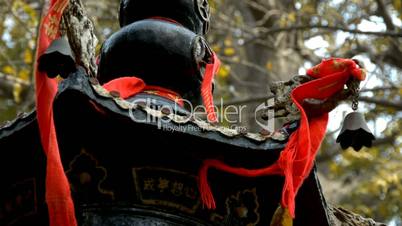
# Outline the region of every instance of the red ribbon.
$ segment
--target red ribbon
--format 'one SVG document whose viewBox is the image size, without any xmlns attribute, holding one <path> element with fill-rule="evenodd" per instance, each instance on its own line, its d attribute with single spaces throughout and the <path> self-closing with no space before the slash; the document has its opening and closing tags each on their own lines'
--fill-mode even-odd
<svg viewBox="0 0 402 226">
<path fill-rule="evenodd" d="M 300 124 L 297 130 L 292 133 L 286 146 L 282 151 L 278 160 L 270 166 L 260 169 L 250 169 L 231 167 L 222 161 L 210 159 L 204 161 L 199 171 L 199 188 L 203 204 L 210 209 L 215 209 L 216 205 L 208 182 L 207 175 L 208 169 L 213 168 L 240 176 L 249 177 L 257 177 L 271 175 L 283 175 L 285 179 L 282 195 L 281 204 L 283 208 L 288 208 L 290 213 L 293 218 L 295 217 L 295 197 L 303 182 L 309 174 L 313 166 L 315 157 L 322 141 L 325 135 L 328 119 L 328 113 L 312 118 L 307 118 L 306 109 L 302 108 L 303 99 L 312 98 L 324 100 L 332 96 L 343 89 L 344 85 L 351 76 L 361 80 L 365 79 L 365 72 L 352 59 L 334 59 L 324 60 L 318 65 L 308 70 L 307 74 L 317 79 L 306 83 L 299 86 L 292 91 L 291 96 L 293 101 L 299 109 L 301 115 Z"/>
<path fill-rule="evenodd" d="M 217 56 L 213 51 L 212 54 L 212 59 L 210 63 L 206 65 L 206 67 L 201 88 L 201 94 L 205 108 L 206 108 L 207 117 L 209 122 L 213 122 L 214 123 L 218 121 L 214 106 L 214 104 L 212 92 L 213 83 L 212 82 L 215 75 L 218 71 L 220 66 L 220 61 Z"/>
<path fill-rule="evenodd" d="M 135 77 L 118 77 L 120 78 L 114 79 L 103 85 L 104 88 L 110 92 L 113 91 L 118 91 L 121 98 L 126 99 L 136 95 L 141 92 L 145 92 L 145 93 L 157 95 L 173 101 L 177 103 L 181 106 L 185 106 L 184 105 L 183 99 L 175 92 L 171 90 L 162 87 L 156 86 L 150 86 L 146 85 L 142 79 Z"/>
<path fill-rule="evenodd" d="M 52 104 L 57 91 L 57 81 L 54 79 L 49 79 L 44 72 L 40 72 L 37 68 L 37 61 L 35 67 L 36 91 L 36 104 L 37 118 L 40 131 L 41 141 L 44 150 L 47 157 L 46 184 L 46 200 L 48 207 L 50 226 L 76 226 L 77 224 L 75 217 L 74 206 L 70 190 L 69 183 L 65 174 L 60 157 L 56 133 L 53 118 L 53 113 Z M 48 11 L 42 19 L 38 37 L 36 59 L 38 59 L 45 51 L 52 41 L 60 36 L 59 31 L 60 20 L 64 10 L 69 3 L 69 0 L 51 0 Z"/>
</svg>

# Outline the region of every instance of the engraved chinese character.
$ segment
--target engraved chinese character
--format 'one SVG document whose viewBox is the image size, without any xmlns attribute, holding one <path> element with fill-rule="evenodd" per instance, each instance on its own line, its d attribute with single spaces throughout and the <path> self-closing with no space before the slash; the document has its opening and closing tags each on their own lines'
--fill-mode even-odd
<svg viewBox="0 0 402 226">
<path fill-rule="evenodd" d="M 144 180 L 144 191 L 155 191 L 154 184 L 155 186 L 155 182 L 153 178 L 148 178 Z"/>
<path fill-rule="evenodd" d="M 159 180 L 158 187 L 161 193 L 165 191 L 165 190 L 169 188 L 169 180 L 168 180 L 164 178 L 159 178 Z"/>
<path fill-rule="evenodd" d="M 171 193 L 176 196 L 181 196 L 183 193 L 183 189 L 184 185 L 183 183 L 175 182 L 174 182 L 171 189 Z"/>
</svg>

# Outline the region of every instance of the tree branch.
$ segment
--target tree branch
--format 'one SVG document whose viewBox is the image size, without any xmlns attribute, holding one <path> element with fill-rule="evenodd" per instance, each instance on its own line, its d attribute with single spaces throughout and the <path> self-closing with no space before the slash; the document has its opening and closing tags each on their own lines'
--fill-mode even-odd
<svg viewBox="0 0 402 226">
<path fill-rule="evenodd" d="M 360 90 L 360 93 L 365 92 L 375 92 L 382 91 L 393 90 L 397 90 L 400 88 L 393 86 L 385 87 L 379 86 L 381 87 L 376 87 L 368 89 L 364 89 Z"/>
<path fill-rule="evenodd" d="M 376 0 L 378 6 L 377 11 L 378 9 L 378 13 L 383 19 L 388 31 L 389 30 L 394 31 L 395 29 L 395 25 L 393 24 L 391 16 L 389 14 L 386 9 L 386 5 L 384 4 L 383 0 Z"/>
<path fill-rule="evenodd" d="M 252 103 L 257 102 L 264 102 L 271 98 L 275 97 L 275 95 L 263 95 L 259 96 L 255 96 L 250 98 L 239 99 L 235 99 L 230 101 L 228 101 L 224 103 L 223 104 L 224 107 L 231 105 L 239 105 Z"/>
<path fill-rule="evenodd" d="M 332 148 L 329 149 L 322 152 L 316 157 L 316 161 L 320 163 L 323 163 L 331 160 L 336 156 L 343 153 L 343 151 L 339 145 L 333 145 Z M 386 137 L 374 140 L 372 144 L 372 147 L 376 147 L 387 144 L 388 145 L 394 145 L 397 135 L 397 133 L 395 133 L 391 135 Z"/>
<path fill-rule="evenodd" d="M 251 68 L 257 71 L 269 76 L 267 69 L 254 63 L 250 62 L 246 60 L 237 60 L 239 61 L 234 60 L 229 57 L 222 56 L 220 57 L 222 61 L 232 64 L 239 64 L 249 68 Z"/>
<path fill-rule="evenodd" d="M 373 103 L 381 106 L 394 108 L 397 110 L 401 110 L 402 112 L 402 101 L 394 102 L 382 99 L 378 99 L 369 97 L 359 97 L 359 101 L 365 102 L 368 103 Z M 263 95 L 261 96 L 257 96 L 249 98 L 240 99 L 236 99 L 231 101 L 227 101 L 224 105 L 224 106 L 245 104 L 257 102 L 263 102 L 271 98 L 276 97 L 273 95 Z"/>
<path fill-rule="evenodd" d="M 333 159 L 337 155 L 342 153 L 343 151 L 340 146 L 341 145 L 332 145 L 330 148 L 322 152 L 317 156 L 316 161 L 320 163 L 326 162 Z M 393 146 L 394 145 L 396 140 L 399 135 L 399 131 L 392 131 L 392 133 L 388 136 L 387 136 L 373 140 L 372 145 L 372 147 L 377 147 L 383 145 L 389 145 Z M 327 134 L 327 139 L 329 138 L 330 134 Z"/>
<path fill-rule="evenodd" d="M 29 86 L 31 84 L 30 82 L 14 76 L 12 75 L 8 75 L 0 72 L 0 80 L 3 80 L 0 83 L 3 83 L 11 85 L 18 84 L 25 86 Z"/>
<path fill-rule="evenodd" d="M 400 101 L 395 101 L 397 102 L 390 101 L 383 99 L 379 99 L 368 97 L 359 97 L 359 101 L 360 101 L 368 103 L 374 103 L 374 104 L 382 106 L 387 107 L 395 108 L 397 110 L 401 110 L 402 112 L 402 102 Z"/>
<path fill-rule="evenodd" d="M 402 38 L 402 33 L 390 31 L 380 32 L 367 31 L 363 31 L 356 29 L 351 29 L 344 27 L 339 26 L 321 25 L 296 25 L 298 26 L 293 26 L 280 28 L 280 27 L 268 29 L 262 32 L 258 35 L 253 37 L 246 41 L 246 43 L 249 43 L 255 41 L 256 39 L 263 38 L 267 36 L 282 32 L 295 31 L 299 30 L 320 29 L 335 31 L 342 31 L 355 34 L 368 35 L 378 36 L 389 37 Z"/>
<path fill-rule="evenodd" d="M 94 32 L 94 27 L 92 22 L 89 18 L 86 12 L 83 4 L 81 0 L 70 0 L 70 2 L 63 14 L 62 26 L 67 36 L 72 49 L 75 55 L 78 64 L 79 64 L 85 68 L 90 76 L 95 76 L 97 71 L 96 58 L 95 51 L 98 40 Z"/>
<path fill-rule="evenodd" d="M 263 85 L 265 84 L 262 84 L 255 82 L 248 81 L 241 79 L 237 73 L 233 70 L 230 73 L 232 78 L 237 82 L 239 83 L 239 85 L 251 87 L 258 88 L 266 88 L 268 87 Z"/>
</svg>

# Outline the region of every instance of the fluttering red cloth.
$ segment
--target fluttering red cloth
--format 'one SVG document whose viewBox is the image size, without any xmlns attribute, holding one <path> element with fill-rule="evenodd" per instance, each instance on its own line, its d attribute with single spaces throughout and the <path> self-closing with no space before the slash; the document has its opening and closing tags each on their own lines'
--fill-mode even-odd
<svg viewBox="0 0 402 226">
<path fill-rule="evenodd" d="M 218 71 L 220 66 L 220 61 L 216 54 L 212 51 L 212 57 L 211 62 L 209 62 L 206 66 L 205 72 L 203 77 L 203 81 L 201 87 L 201 94 L 206 111 L 208 121 L 214 123 L 218 121 L 214 106 L 212 90 L 213 83 L 213 79 L 215 75 Z"/>
<path fill-rule="evenodd" d="M 41 141 L 44 150 L 47 157 L 46 182 L 46 202 L 48 206 L 49 218 L 50 226 L 77 226 L 75 215 L 73 201 L 71 196 L 69 183 L 65 174 L 61 161 L 53 118 L 52 104 L 57 91 L 57 81 L 54 79 L 49 79 L 44 72 L 39 71 L 36 63 L 35 68 L 36 90 L 36 107 L 38 123 L 40 131 Z M 51 0 L 47 11 L 42 19 L 38 36 L 36 60 L 42 55 L 53 40 L 59 37 L 59 28 L 60 20 L 64 10 L 69 3 L 69 0 Z"/>
<path fill-rule="evenodd" d="M 112 80 L 102 86 L 110 92 L 115 91 L 119 92 L 121 98 L 126 99 L 136 95 L 141 92 L 151 93 L 165 98 L 171 100 L 175 102 L 181 106 L 185 106 L 182 98 L 175 92 L 171 90 L 162 87 L 156 86 L 150 86 L 146 85 L 144 81 L 137 77 L 131 76 L 133 77 L 120 77 Z"/>
<path fill-rule="evenodd" d="M 303 182 L 312 169 L 316 154 L 325 135 L 328 119 L 328 113 L 312 118 L 308 118 L 306 112 L 309 109 L 303 109 L 302 104 L 305 99 L 310 98 L 325 100 L 342 90 L 344 86 L 351 76 L 359 80 L 365 80 L 365 71 L 356 64 L 356 62 L 350 59 L 332 58 L 334 59 L 323 60 L 321 63 L 307 71 L 308 75 L 316 79 L 301 85 L 294 89 L 291 94 L 291 98 L 300 111 L 301 116 L 299 128 L 292 133 L 285 148 L 281 153 L 277 161 L 273 164 L 265 168 L 259 169 L 249 169 L 232 167 L 219 160 L 209 159 L 204 161 L 199 171 L 199 188 L 203 204 L 208 208 L 215 209 L 216 205 L 207 178 L 207 171 L 212 168 L 240 176 L 249 177 L 255 177 L 273 175 L 281 175 L 285 177 L 285 180 L 282 192 L 281 207 L 287 208 L 293 219 L 295 216 L 295 197 Z"/>
</svg>

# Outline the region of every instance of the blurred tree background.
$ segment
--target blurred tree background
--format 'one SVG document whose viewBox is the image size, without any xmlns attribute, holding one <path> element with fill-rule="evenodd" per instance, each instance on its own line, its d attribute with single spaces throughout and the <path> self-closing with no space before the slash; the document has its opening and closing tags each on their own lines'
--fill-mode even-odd
<svg viewBox="0 0 402 226">
<path fill-rule="evenodd" d="M 207 38 L 223 63 L 216 79 L 218 84 L 214 97 L 223 98 L 225 104 L 247 104 L 250 112 L 242 117 L 242 124 L 246 125 L 252 130 L 257 130 L 252 109 L 261 103 L 269 94 L 268 84 L 273 81 L 286 80 L 297 74 L 304 74 L 306 69 L 320 62 L 322 58 L 328 57 L 357 58 L 365 64 L 369 73 L 368 80 L 361 84 L 360 110 L 366 112 L 366 117 L 377 138 L 372 148 L 356 152 L 350 150 L 342 151 L 335 141 L 342 117 L 347 111 L 351 111 L 350 104 L 343 104 L 331 113 L 331 120 L 327 137 L 317 160 L 324 191 L 329 202 L 345 207 L 358 213 L 392 225 L 402 225 L 402 139 L 401 135 L 402 117 L 402 0 L 210 0 L 213 14 L 211 28 Z M 36 36 L 44 0 L 0 0 L 0 122 L 11 120 L 19 113 L 34 109 L 34 90 L 33 69 L 36 44 Z M 118 29 L 118 0 L 83 0 L 89 15 L 93 21 L 100 44 L 111 34 Z"/>
</svg>

